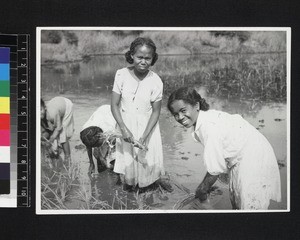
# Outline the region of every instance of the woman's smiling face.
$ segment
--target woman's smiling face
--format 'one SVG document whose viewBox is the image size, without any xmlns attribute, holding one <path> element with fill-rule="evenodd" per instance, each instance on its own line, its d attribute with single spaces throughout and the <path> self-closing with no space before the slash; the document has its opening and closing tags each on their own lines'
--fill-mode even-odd
<svg viewBox="0 0 300 240">
<path fill-rule="evenodd" d="M 181 100 L 175 100 L 171 105 L 171 111 L 176 121 L 183 125 L 184 127 L 188 128 L 195 125 L 196 124 L 199 112 L 199 103 L 198 103 L 194 106 L 185 102 Z"/>
</svg>

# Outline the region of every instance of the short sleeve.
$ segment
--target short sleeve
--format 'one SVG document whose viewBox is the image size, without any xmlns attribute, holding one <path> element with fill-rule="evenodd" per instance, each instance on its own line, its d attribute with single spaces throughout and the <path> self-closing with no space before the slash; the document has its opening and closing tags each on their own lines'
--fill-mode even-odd
<svg viewBox="0 0 300 240">
<path fill-rule="evenodd" d="M 151 93 L 150 101 L 152 102 L 156 102 L 162 100 L 163 88 L 163 84 L 161 80 L 157 75 L 156 78 L 156 79 L 154 87 Z"/>
<path fill-rule="evenodd" d="M 204 161 L 207 168 L 207 171 L 212 175 L 219 175 L 219 174 L 227 172 L 227 167 L 225 159 L 223 155 L 223 144 L 222 139 L 220 135 L 217 131 L 210 129 L 209 128 L 209 132 L 203 136 L 204 138 Z"/>
<path fill-rule="evenodd" d="M 121 74 L 119 70 L 116 73 L 114 81 L 113 90 L 111 91 L 118 93 L 118 94 L 122 94 L 123 84 L 123 77 L 122 79 Z"/>
</svg>

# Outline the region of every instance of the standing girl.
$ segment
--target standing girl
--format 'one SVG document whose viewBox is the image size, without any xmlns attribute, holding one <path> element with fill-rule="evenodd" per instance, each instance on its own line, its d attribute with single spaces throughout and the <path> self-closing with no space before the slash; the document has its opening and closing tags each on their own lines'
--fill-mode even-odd
<svg viewBox="0 0 300 240">
<path fill-rule="evenodd" d="M 73 134 L 74 130 L 73 107 L 73 103 L 69 99 L 62 97 L 55 97 L 50 100 L 46 105 L 42 99 L 41 102 L 41 121 L 42 129 L 50 129 L 51 134 L 47 143 L 51 145 L 57 140 L 61 144 L 63 148 L 66 163 L 70 163 L 71 158 L 70 155 L 70 149 L 69 140 Z"/>
<path fill-rule="evenodd" d="M 124 177 L 125 184 L 132 186 L 146 187 L 157 181 L 165 189 L 171 191 L 171 186 L 160 180 L 160 176 L 164 175 L 162 143 L 158 121 L 160 113 L 163 88 L 163 84 L 159 76 L 148 68 L 154 65 L 158 58 L 156 51 L 156 47 L 152 40 L 148 38 L 137 38 L 131 44 L 130 49 L 125 55 L 126 59 L 132 66 L 117 70 L 115 77 L 112 95 L 111 106 L 112 113 L 118 124 L 118 128 L 122 135 L 122 139 L 117 139 L 116 150 L 116 158 L 114 171 Z M 137 140 L 148 148 L 146 152 L 136 148 L 131 144 Z"/>
<path fill-rule="evenodd" d="M 187 128 L 194 127 L 193 135 L 194 139 L 204 145 L 204 161 L 207 168 L 207 173 L 204 179 L 196 191 L 196 196 L 202 201 L 207 200 L 207 193 L 210 188 L 215 182 L 219 174 L 229 172 L 230 180 L 229 186 L 231 202 L 233 209 L 268 209 L 270 199 L 277 201 L 281 201 L 281 191 L 279 170 L 274 152 L 270 144 L 262 134 L 239 115 L 236 114 L 232 115 L 224 112 L 213 110 L 209 110 L 209 106 L 203 98 L 192 88 L 182 87 L 171 94 L 168 101 L 168 108 L 174 116 L 175 120 Z"/>
</svg>

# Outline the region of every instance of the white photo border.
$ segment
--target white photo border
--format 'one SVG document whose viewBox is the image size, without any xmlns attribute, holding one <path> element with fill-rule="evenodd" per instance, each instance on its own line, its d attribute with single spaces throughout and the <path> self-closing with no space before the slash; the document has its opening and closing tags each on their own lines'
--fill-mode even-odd
<svg viewBox="0 0 300 240">
<path fill-rule="evenodd" d="M 290 212 L 290 122 L 291 80 L 291 27 L 37 27 L 36 30 L 36 187 L 36 214 L 41 215 L 46 215 L 51 214 L 55 215 L 78 214 L 147 214 L 186 213 L 199 213 L 197 214 L 206 213 L 253 213 Z M 286 61 L 287 73 L 287 120 L 287 164 L 287 209 L 271 210 L 212 210 L 134 210 L 42 210 L 41 207 L 41 152 L 40 129 L 40 109 L 41 87 L 41 30 L 101 30 L 105 31 L 122 30 L 133 30 L 156 31 L 286 31 L 286 55 L 287 63 Z"/>
</svg>

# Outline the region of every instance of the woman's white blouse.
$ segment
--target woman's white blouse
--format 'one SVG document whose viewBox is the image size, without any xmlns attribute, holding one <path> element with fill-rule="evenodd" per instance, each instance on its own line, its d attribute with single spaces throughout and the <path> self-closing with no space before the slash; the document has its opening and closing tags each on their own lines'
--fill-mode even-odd
<svg viewBox="0 0 300 240">
<path fill-rule="evenodd" d="M 195 128 L 192 134 L 193 138 L 204 145 L 204 160 L 208 172 L 213 175 L 217 175 L 225 172 L 239 161 L 237 157 L 240 152 L 247 141 L 249 134 L 254 128 L 239 115 L 236 114 L 232 115 L 224 112 L 213 110 L 204 111 L 200 110 Z"/>
<path fill-rule="evenodd" d="M 126 112 L 139 113 L 152 113 L 152 107 L 151 102 L 156 102 L 162 100 L 163 84 L 160 78 L 157 74 L 150 70 L 147 75 L 143 80 L 139 80 L 130 72 L 129 68 L 123 68 L 116 71 L 113 91 L 121 95 L 121 107 L 122 111 Z"/>
</svg>

